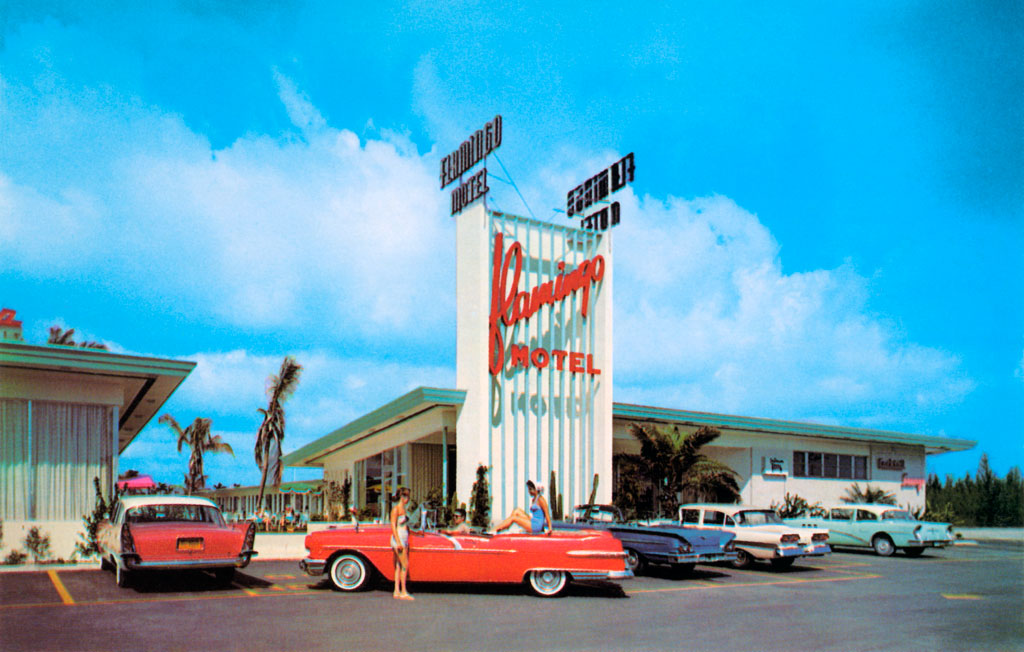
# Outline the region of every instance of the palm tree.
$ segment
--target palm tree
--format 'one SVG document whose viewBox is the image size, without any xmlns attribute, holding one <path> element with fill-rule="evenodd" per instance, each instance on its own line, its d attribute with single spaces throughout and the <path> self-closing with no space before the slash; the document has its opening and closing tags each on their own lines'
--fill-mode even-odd
<svg viewBox="0 0 1024 652">
<path fill-rule="evenodd" d="M 258 408 L 259 413 L 263 415 L 263 420 L 257 433 L 254 454 L 255 461 L 261 472 L 260 490 L 257 505 L 262 505 L 268 476 L 271 478 L 271 484 L 277 486 L 281 481 L 281 471 L 280 460 L 282 452 L 282 445 L 285 434 L 285 415 L 282 403 L 294 393 L 300 379 L 302 368 L 292 356 L 285 356 L 278 374 L 269 377 L 267 385 L 268 405 L 266 409 Z"/>
<path fill-rule="evenodd" d="M 74 329 L 63 330 L 60 326 L 54 326 L 50 327 L 49 332 L 48 344 L 62 345 L 67 346 L 75 346 L 75 343 L 72 338 L 74 333 Z"/>
<path fill-rule="evenodd" d="M 168 412 L 159 418 L 159 423 L 167 423 L 177 436 L 177 448 L 180 453 L 184 444 L 191 449 L 188 472 L 185 476 L 184 481 L 186 493 L 190 495 L 195 491 L 202 490 L 205 486 L 205 476 L 203 472 L 203 453 L 208 452 L 226 452 L 234 455 L 231 446 L 222 440 L 221 436 L 211 434 L 211 418 L 197 418 L 184 430 Z"/>
<path fill-rule="evenodd" d="M 872 488 L 868 483 L 862 490 L 858 483 L 854 483 L 851 487 L 847 488 L 841 500 L 846 503 L 869 503 L 895 505 L 897 504 L 895 495 L 880 488 Z"/>
<path fill-rule="evenodd" d="M 623 456 L 654 485 L 654 513 L 672 516 L 679 496 L 704 501 L 733 502 L 739 498 L 739 489 L 736 479 L 736 473 L 726 465 L 703 454 L 701 448 L 719 437 L 721 433 L 716 428 L 704 426 L 689 434 L 684 434 L 676 427 L 668 433 L 648 424 L 630 426 L 631 433 L 641 444 L 640 456 Z"/>
<path fill-rule="evenodd" d="M 79 346 L 83 348 L 91 348 L 95 349 L 108 350 L 108 346 L 106 344 L 90 341 L 77 344 L 73 341 L 74 328 L 64 331 L 60 326 L 54 325 L 49 330 L 48 344 L 67 346 Z"/>
</svg>

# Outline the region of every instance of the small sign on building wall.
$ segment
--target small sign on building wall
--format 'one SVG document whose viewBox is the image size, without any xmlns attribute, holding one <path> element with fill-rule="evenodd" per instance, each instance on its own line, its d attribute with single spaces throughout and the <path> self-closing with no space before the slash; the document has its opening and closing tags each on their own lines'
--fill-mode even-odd
<svg viewBox="0 0 1024 652">
<path fill-rule="evenodd" d="M 880 457 L 876 459 L 877 469 L 881 470 L 900 471 L 905 471 L 905 460 L 898 458 L 884 458 Z"/>
<path fill-rule="evenodd" d="M 767 455 L 762 457 L 762 475 L 769 475 L 784 476 L 788 475 L 788 469 L 787 458 L 782 455 Z"/>
</svg>

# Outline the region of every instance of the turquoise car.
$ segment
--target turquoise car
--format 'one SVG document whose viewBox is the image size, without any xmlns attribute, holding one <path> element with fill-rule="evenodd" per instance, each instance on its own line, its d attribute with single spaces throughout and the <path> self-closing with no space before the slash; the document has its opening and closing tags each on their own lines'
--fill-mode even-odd
<svg viewBox="0 0 1024 652">
<path fill-rule="evenodd" d="M 941 548 L 953 544 L 952 526 L 947 523 L 918 521 L 908 510 L 891 505 L 873 504 L 844 504 L 828 508 L 823 516 L 785 519 L 785 523 L 797 527 L 827 528 L 829 532 L 829 544 L 833 547 L 870 547 L 879 555 L 884 557 L 891 556 L 897 549 L 912 557 L 920 556 L 926 548 Z"/>
</svg>

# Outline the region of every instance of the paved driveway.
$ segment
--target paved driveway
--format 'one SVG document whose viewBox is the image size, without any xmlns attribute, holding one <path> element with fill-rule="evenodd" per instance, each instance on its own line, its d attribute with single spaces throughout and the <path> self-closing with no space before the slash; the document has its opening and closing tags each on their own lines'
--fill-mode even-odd
<svg viewBox="0 0 1024 652">
<path fill-rule="evenodd" d="M 388 586 L 357 594 L 342 594 L 300 573 L 295 562 L 254 562 L 229 586 L 218 585 L 210 574 L 190 573 L 154 576 L 130 589 L 116 589 L 111 573 L 95 570 L 0 573 L 0 647 L 4 650 L 60 649 L 65 650 L 233 649 L 260 650 L 363 649 L 817 649 L 1022 649 L 1024 642 L 1024 552 L 1019 547 L 981 546 L 930 552 L 918 559 L 846 552 L 800 564 L 787 571 L 739 571 L 726 567 L 699 567 L 692 578 L 679 580 L 662 573 L 621 583 L 575 584 L 565 598 L 546 600 L 529 596 L 519 586 L 411 586 L 418 600 L 408 603 L 392 600 Z"/>
</svg>

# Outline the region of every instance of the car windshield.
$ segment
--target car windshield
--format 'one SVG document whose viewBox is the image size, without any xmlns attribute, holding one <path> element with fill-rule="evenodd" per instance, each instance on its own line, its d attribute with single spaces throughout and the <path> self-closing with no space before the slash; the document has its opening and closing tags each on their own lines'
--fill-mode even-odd
<svg viewBox="0 0 1024 652">
<path fill-rule="evenodd" d="M 618 521 L 617 514 L 605 508 L 596 506 L 591 509 L 589 516 L 589 520 L 593 522 L 597 522 L 614 523 Z M 583 520 L 587 510 L 586 506 L 579 507 L 574 508 L 574 520 L 579 521 Z"/>
<path fill-rule="evenodd" d="M 183 504 L 159 504 L 139 506 L 131 508 L 127 511 L 126 520 L 131 523 L 176 522 L 207 523 L 223 525 L 224 521 L 218 508 L 205 505 Z"/>
<path fill-rule="evenodd" d="M 882 520 L 907 520 L 911 521 L 916 520 L 907 510 L 887 510 L 882 513 Z"/>
<path fill-rule="evenodd" d="M 737 525 L 750 526 L 756 526 L 770 524 L 781 524 L 782 520 L 774 511 L 768 510 L 751 510 L 736 513 L 734 517 Z"/>
</svg>

